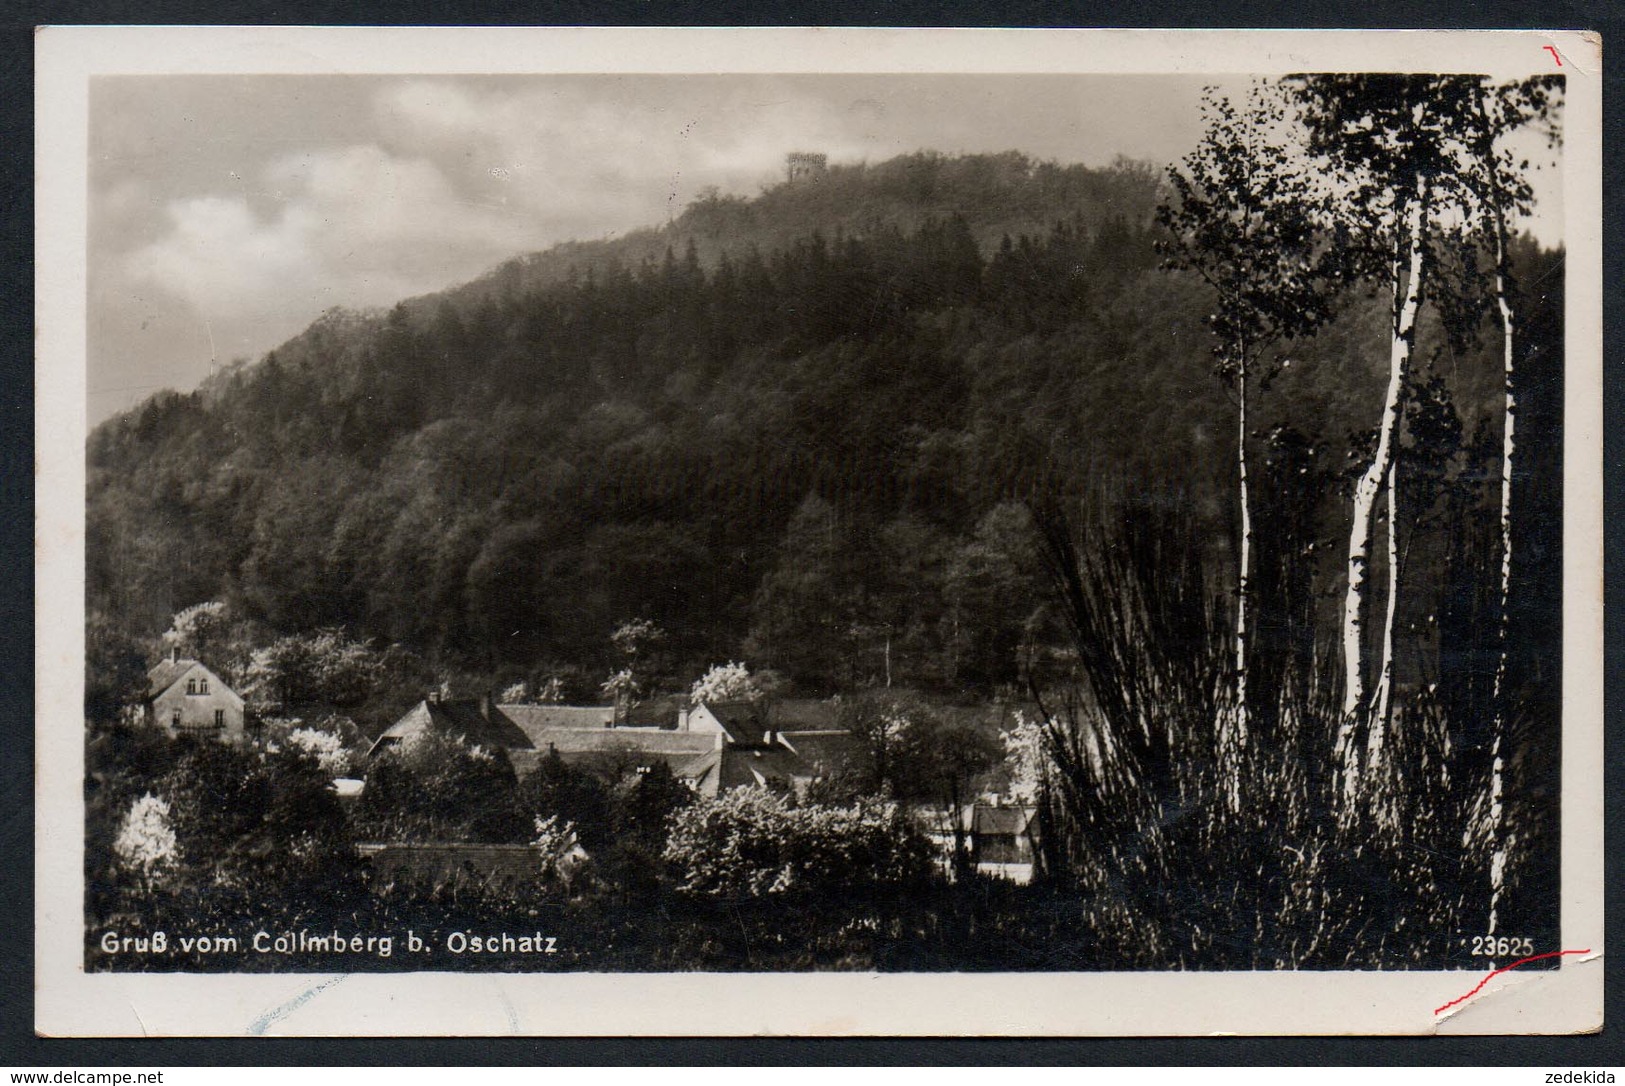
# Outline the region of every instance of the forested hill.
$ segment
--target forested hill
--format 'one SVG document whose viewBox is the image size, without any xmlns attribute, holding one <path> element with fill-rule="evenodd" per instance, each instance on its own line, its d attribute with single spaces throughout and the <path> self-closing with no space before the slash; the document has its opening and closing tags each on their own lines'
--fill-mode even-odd
<svg viewBox="0 0 1625 1086">
<path fill-rule="evenodd" d="M 664 227 L 638 230 L 611 241 L 571 242 L 509 261 L 479 279 L 425 301 L 408 302 L 408 308 L 447 298 L 461 305 L 514 292 L 530 291 L 588 273 L 605 274 L 662 259 L 668 250 L 681 256 L 691 248 L 702 267 L 714 269 L 724 255 L 778 252 L 817 232 L 828 238 L 867 238 L 892 229 L 911 233 L 929 221 L 959 217 L 984 252 L 991 252 L 1005 236 L 1041 235 L 1062 220 L 1091 235 L 1114 222 L 1149 223 L 1157 201 L 1160 176 L 1156 167 L 1126 159 L 1100 171 L 1033 160 L 1018 152 L 953 157 L 922 151 L 874 164 L 831 164 L 815 178 L 770 187 L 754 199 L 708 192 Z"/>
<path fill-rule="evenodd" d="M 1043 590 L 1020 499 L 1038 483 L 1190 498 L 1221 549 L 1228 529 L 1233 408 L 1214 376 L 1201 287 L 1159 269 L 1152 221 L 1159 180 L 1152 168 L 1036 165 L 1019 156 L 917 155 L 777 187 L 752 200 L 706 197 L 664 228 L 517 259 L 479 281 L 369 316 L 333 311 L 258 363 L 224 374 L 196 394 L 163 394 L 96 429 L 89 442 L 88 584 L 92 620 L 131 638 L 153 638 L 183 606 L 223 598 L 272 635 L 335 625 L 489 677 L 567 674 L 596 686 L 610 658 L 609 632 L 642 616 L 666 628 L 672 675 L 743 654 L 816 690 L 875 680 L 886 666 L 902 681 L 959 688 L 1014 681 L 1019 645 L 1033 641 Z M 1354 305 L 1262 395 L 1258 433 L 1282 447 L 1318 449 L 1320 458 L 1277 468 L 1298 473 L 1339 463 L 1349 434 L 1368 432 L 1380 399 L 1387 333 L 1381 299 Z M 1498 372 L 1493 358 L 1433 357 L 1468 428 L 1493 409 Z"/>
</svg>

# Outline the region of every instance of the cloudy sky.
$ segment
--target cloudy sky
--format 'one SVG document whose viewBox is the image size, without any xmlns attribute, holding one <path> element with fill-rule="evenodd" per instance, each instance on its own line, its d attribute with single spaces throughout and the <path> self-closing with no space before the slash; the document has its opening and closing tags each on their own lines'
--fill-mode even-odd
<svg viewBox="0 0 1625 1086">
<path fill-rule="evenodd" d="M 1185 154 L 1200 136 L 1199 77 L 1029 76 L 578 76 L 512 77 L 232 76 L 100 77 L 92 85 L 90 126 L 89 409 L 92 424 L 164 387 L 187 389 L 234 357 L 257 357 L 300 330 L 327 307 L 376 307 L 468 280 L 511 256 L 564 240 L 598 238 L 666 221 L 708 185 L 747 197 L 779 179 L 787 150 L 824 150 L 835 162 L 876 161 L 920 148 L 959 153 L 1019 149 L 1037 158 L 1101 166 L 1120 154 L 1166 164 Z"/>
</svg>

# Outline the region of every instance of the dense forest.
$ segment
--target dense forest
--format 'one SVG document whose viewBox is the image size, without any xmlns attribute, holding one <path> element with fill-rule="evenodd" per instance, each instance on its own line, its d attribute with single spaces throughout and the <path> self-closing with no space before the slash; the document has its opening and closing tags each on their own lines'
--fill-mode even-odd
<svg viewBox="0 0 1625 1086">
<path fill-rule="evenodd" d="M 1075 495 L 1102 507 L 1180 505 L 1219 568 L 1232 561 L 1230 398 L 1213 373 L 1205 288 L 1195 275 L 1161 270 L 1154 207 L 1168 194 L 1154 169 L 1124 161 L 1103 170 L 1031 162 L 1018 155 L 950 157 L 924 153 L 773 188 L 754 201 L 708 196 L 664 229 L 517 259 L 476 283 L 375 314 L 332 310 L 290 343 L 187 394 L 165 393 L 97 428 L 89 442 L 89 601 L 93 650 L 116 664 L 190 604 L 222 598 L 272 636 L 330 626 L 413 651 L 445 673 L 569 680 L 573 697 L 591 697 L 612 663 L 611 630 L 637 616 L 669 631 L 665 669 L 680 684 L 714 661 L 745 656 L 815 694 L 879 682 L 986 693 L 1011 686 L 1062 650 L 1025 501 L 1039 493 Z M 1310 629 L 1333 577 L 1337 505 L 1383 377 L 1366 345 L 1383 339 L 1384 298 L 1355 292 L 1334 321 L 1295 347 L 1255 412 L 1261 518 L 1273 524 L 1260 570 L 1293 568 L 1298 584 L 1263 593 L 1264 629 Z M 1487 435 L 1499 382 L 1490 347 L 1458 349 L 1424 325 L 1419 346 L 1418 426 L 1443 427 L 1453 444 L 1417 453 L 1415 522 L 1439 514 L 1449 490 L 1495 474 Z M 1542 284 L 1532 322 L 1550 340 L 1562 297 L 1554 257 L 1522 242 L 1514 255 L 1522 281 Z M 1408 624 L 1420 630 L 1440 611 L 1445 580 L 1417 573 Z M 1411 559 L 1443 570 L 1444 553 Z"/>
</svg>

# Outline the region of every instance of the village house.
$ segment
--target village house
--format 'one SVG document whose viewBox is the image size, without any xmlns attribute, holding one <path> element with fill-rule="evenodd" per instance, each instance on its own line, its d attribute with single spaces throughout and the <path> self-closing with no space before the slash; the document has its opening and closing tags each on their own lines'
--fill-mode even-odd
<svg viewBox="0 0 1625 1086">
<path fill-rule="evenodd" d="M 148 671 L 148 684 L 144 707 L 149 722 L 164 729 L 171 736 L 186 735 L 218 739 L 225 742 L 241 742 L 245 734 L 244 700 L 214 672 L 198 660 L 182 658 L 172 651 L 170 656 Z"/>
<path fill-rule="evenodd" d="M 742 701 L 722 703 L 701 703 L 688 712 L 685 725 L 690 732 L 718 736 L 711 750 L 679 768 L 676 774 L 703 795 L 713 797 L 732 788 L 758 786 L 785 788 L 800 795 L 815 781 L 842 770 L 854 747 L 853 737 L 844 730 L 831 727 L 785 728 L 783 724 L 833 724 L 833 712 L 819 713 L 805 703 L 769 703 Z"/>
<path fill-rule="evenodd" d="M 1034 805 L 1000 799 L 987 799 L 963 805 L 956 811 L 944 806 L 922 805 L 914 810 L 917 823 L 937 849 L 939 862 L 945 871 L 951 871 L 954 851 L 960 838 L 964 840 L 971 866 L 979 874 L 996 876 L 1020 883 L 1030 882 L 1034 873 L 1035 852 L 1038 836 L 1037 809 Z"/>
<path fill-rule="evenodd" d="M 513 752 L 534 750 L 529 737 L 488 695 L 475 699 L 448 699 L 432 692 L 405 714 L 375 740 L 369 750 L 369 756 L 403 745 L 426 732 L 458 737 L 473 745 Z"/>
<path fill-rule="evenodd" d="M 374 742 L 370 753 L 377 754 L 428 730 L 459 736 L 472 743 L 503 749 L 521 777 L 534 769 L 542 758 L 555 755 L 566 763 L 612 779 L 647 772 L 660 763 L 700 793 L 712 797 L 731 788 L 759 785 L 781 787 L 801 793 L 814 781 L 844 768 L 853 748 L 852 736 L 835 726 L 833 707 L 823 702 L 735 702 L 690 704 L 682 697 L 657 698 L 629 705 L 577 706 L 492 703 L 490 698 L 451 700 L 431 695 L 406 713 Z"/>
<path fill-rule="evenodd" d="M 1033 876 L 1034 850 L 1037 830 L 1036 807 L 1029 805 L 990 805 L 978 803 L 974 806 L 971 821 L 970 845 L 972 862 L 979 872 L 998 876 L 1022 883 L 1030 882 Z"/>
</svg>

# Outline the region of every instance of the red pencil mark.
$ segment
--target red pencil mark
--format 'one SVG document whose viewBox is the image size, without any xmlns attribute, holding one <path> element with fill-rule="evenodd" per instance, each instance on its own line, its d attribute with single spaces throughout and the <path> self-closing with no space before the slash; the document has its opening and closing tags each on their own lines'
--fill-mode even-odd
<svg viewBox="0 0 1625 1086">
<path fill-rule="evenodd" d="M 1549 52 L 1559 68 L 1563 65 L 1556 47 L 1548 45 L 1541 47 Z"/>
<path fill-rule="evenodd" d="M 1567 955 L 1584 954 L 1590 953 L 1589 949 L 1572 949 L 1540 954 L 1521 959 L 1491 972 L 1468 993 L 1435 1009 L 1434 1014 L 1438 1015 L 1449 1009 L 1470 999 L 1481 991 L 1494 977 L 1535 961 Z"/>
</svg>

